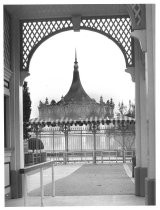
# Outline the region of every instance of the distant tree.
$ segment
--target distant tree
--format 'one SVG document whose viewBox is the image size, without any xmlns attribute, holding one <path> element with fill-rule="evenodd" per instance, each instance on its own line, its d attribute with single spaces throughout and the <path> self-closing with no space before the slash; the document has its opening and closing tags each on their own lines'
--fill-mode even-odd
<svg viewBox="0 0 160 210">
<path fill-rule="evenodd" d="M 131 101 L 129 101 L 129 109 L 127 111 L 126 116 L 130 117 L 135 118 L 135 104 L 131 103 Z"/>
<path fill-rule="evenodd" d="M 30 135 L 29 137 L 29 131 L 30 131 L 29 127 L 27 123 L 29 122 L 31 111 L 31 104 L 30 93 L 28 91 L 29 88 L 27 86 L 27 82 L 25 81 L 23 85 L 23 125 L 24 135 L 24 139 L 29 139 Z"/>
<path fill-rule="evenodd" d="M 135 124 L 133 123 L 129 124 L 125 122 L 120 122 L 122 123 L 118 124 L 116 128 L 117 130 L 115 134 L 115 140 L 121 145 L 123 153 L 123 163 L 125 159 L 125 155 L 124 151 L 127 150 L 132 150 L 132 146 L 134 149 L 135 139 Z M 117 116 L 121 116 L 135 117 L 135 105 L 130 102 L 132 101 L 129 101 L 129 108 L 126 107 L 123 102 L 118 104 L 118 111 Z"/>
<path fill-rule="evenodd" d="M 40 139 L 34 138 L 30 138 L 28 141 L 28 149 L 33 151 L 34 154 L 34 150 L 39 150 L 44 149 L 44 147 L 43 143 Z"/>
<path fill-rule="evenodd" d="M 130 117 L 135 118 L 135 104 L 131 103 L 131 101 L 129 101 L 129 107 L 128 107 L 122 102 L 118 104 L 118 111 L 117 115 L 120 116 L 126 116 Z"/>
</svg>

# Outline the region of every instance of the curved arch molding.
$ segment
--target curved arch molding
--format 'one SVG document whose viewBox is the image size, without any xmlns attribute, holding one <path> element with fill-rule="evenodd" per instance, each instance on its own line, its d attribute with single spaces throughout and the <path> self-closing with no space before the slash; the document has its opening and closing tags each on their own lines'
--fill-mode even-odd
<svg viewBox="0 0 160 210">
<path fill-rule="evenodd" d="M 126 63 L 126 67 L 134 67 L 134 56 L 133 39 L 131 36 L 132 27 L 136 28 L 137 23 L 138 27 L 142 24 L 141 13 L 142 13 L 141 6 L 131 5 L 127 7 L 130 16 L 102 17 L 88 17 L 74 16 L 71 18 L 67 18 L 36 20 L 25 21 L 21 21 L 20 25 L 21 31 L 21 71 L 29 71 L 29 64 L 32 56 L 35 51 L 39 46 L 39 45 L 52 36 L 61 32 L 72 30 L 78 31 L 81 29 L 93 31 L 97 32 L 106 36 L 116 43 L 121 50 L 124 56 Z"/>
</svg>

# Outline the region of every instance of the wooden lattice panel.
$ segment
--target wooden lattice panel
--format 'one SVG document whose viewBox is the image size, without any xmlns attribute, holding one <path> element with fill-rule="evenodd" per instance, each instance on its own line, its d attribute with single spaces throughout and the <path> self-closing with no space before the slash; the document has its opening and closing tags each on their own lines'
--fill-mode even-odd
<svg viewBox="0 0 160 210">
<path fill-rule="evenodd" d="M 31 57 L 31 52 L 32 54 L 34 49 L 35 51 L 35 47 L 39 46 L 39 44 L 49 37 L 55 34 L 63 31 L 68 30 L 73 28 L 73 24 L 72 24 L 71 20 L 67 19 L 69 20 L 64 20 L 42 21 L 26 22 L 22 23 L 22 42 L 21 63 L 22 70 L 28 70 L 29 60 Z"/>
<path fill-rule="evenodd" d="M 63 31 L 65 31 L 73 29 L 73 24 L 71 19 L 60 19 L 56 20 L 33 21 L 22 22 L 21 27 L 21 70 L 28 70 L 30 60 L 32 55 L 37 47 L 45 40 L 51 36 Z M 130 18 L 126 17 L 120 17 L 118 18 L 82 18 L 80 24 L 80 28 L 95 31 L 105 35 L 114 41 L 121 49 L 124 55 L 126 62 L 126 66 L 134 66 L 133 58 L 133 54 L 132 41 L 130 34 L 131 34 L 131 23 Z"/>
<path fill-rule="evenodd" d="M 142 16 L 141 5 L 139 4 L 132 4 L 131 7 L 133 11 L 135 19 L 136 24 L 139 26 L 140 25 L 142 20 Z"/>
<path fill-rule="evenodd" d="M 96 31 L 101 33 L 107 36 L 113 40 L 115 42 L 116 42 L 121 49 L 125 57 L 127 66 L 133 66 L 133 54 L 131 34 L 131 23 L 130 18 L 126 17 L 121 17 L 123 18 L 97 18 L 99 19 L 93 18 L 91 19 L 87 18 L 82 20 L 81 23 L 81 29 L 87 29 Z"/>
<path fill-rule="evenodd" d="M 4 65 L 6 68 L 11 69 L 11 42 L 10 27 L 10 17 L 6 11 L 4 9 Z"/>
</svg>

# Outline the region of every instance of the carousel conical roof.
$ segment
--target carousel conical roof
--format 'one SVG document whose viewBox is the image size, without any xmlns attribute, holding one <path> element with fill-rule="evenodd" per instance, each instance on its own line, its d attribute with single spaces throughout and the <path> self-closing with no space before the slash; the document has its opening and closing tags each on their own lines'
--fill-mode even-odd
<svg viewBox="0 0 160 210">
<path fill-rule="evenodd" d="M 77 56 L 75 52 L 75 58 L 74 67 L 73 78 L 71 86 L 68 92 L 64 97 L 64 101 L 67 102 L 73 101 L 76 102 L 93 102 L 93 100 L 88 96 L 83 87 L 81 83 L 79 74 L 78 67 Z"/>
</svg>

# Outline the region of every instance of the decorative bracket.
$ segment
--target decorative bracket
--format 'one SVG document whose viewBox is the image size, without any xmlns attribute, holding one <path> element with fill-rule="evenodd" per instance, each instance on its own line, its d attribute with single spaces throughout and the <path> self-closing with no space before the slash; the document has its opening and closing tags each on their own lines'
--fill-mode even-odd
<svg viewBox="0 0 160 210">
<path fill-rule="evenodd" d="M 125 69 L 125 73 L 126 72 L 131 74 L 132 81 L 135 82 L 135 68 L 133 67 L 127 67 L 127 69 Z"/>
<path fill-rule="evenodd" d="M 27 77 L 31 74 L 27 71 L 21 71 L 20 74 L 20 85 L 23 86 L 23 83 L 26 77 Z"/>
<path fill-rule="evenodd" d="M 146 30 L 133 30 L 135 31 L 131 32 L 131 36 L 137 38 L 139 40 L 142 51 L 142 52 L 146 52 L 147 50 L 147 45 L 146 34 Z"/>
</svg>

